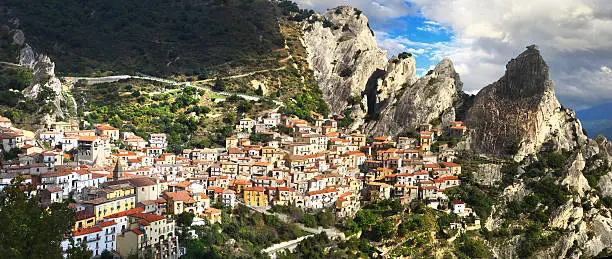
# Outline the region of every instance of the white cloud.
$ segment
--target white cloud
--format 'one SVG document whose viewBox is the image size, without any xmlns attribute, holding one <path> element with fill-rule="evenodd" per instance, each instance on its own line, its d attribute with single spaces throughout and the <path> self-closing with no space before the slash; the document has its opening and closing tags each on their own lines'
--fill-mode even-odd
<svg viewBox="0 0 612 259">
<path fill-rule="evenodd" d="M 453 35 L 451 41 L 435 43 L 423 42 L 409 35 L 393 37 L 383 31 L 375 31 L 380 47 L 387 50 L 390 54 L 409 51 L 436 62 L 445 57 L 450 57 L 461 76 L 466 92 L 474 92 L 495 81 L 503 75 L 507 62 L 523 51 L 527 45 L 538 44 L 545 59 L 550 67 L 551 77 L 555 81 L 557 95 L 564 105 L 574 108 L 579 108 L 612 100 L 612 0 L 492 0 L 488 1 L 476 0 L 297 0 L 303 8 L 311 8 L 320 11 L 339 5 L 350 5 L 363 10 L 373 23 L 379 24 L 378 30 L 384 30 L 386 24 L 393 26 L 394 19 L 410 15 L 420 15 L 427 19 L 423 24 L 414 29 L 432 32 L 446 30 Z"/>
<path fill-rule="evenodd" d="M 433 21 L 424 21 L 423 24 L 425 25 L 416 27 L 417 30 L 423 31 L 431 33 L 438 34 L 442 32 L 446 32 L 450 31 L 446 27 L 442 26 L 438 23 Z"/>
<path fill-rule="evenodd" d="M 426 18 L 452 30 L 454 37 L 450 43 L 433 45 L 431 57 L 437 60 L 447 56 L 452 59 L 464 82 L 466 91 L 475 91 L 487 85 L 503 75 L 504 67 L 508 60 L 518 55 L 527 45 L 538 44 L 544 57 L 551 69 L 551 77 L 555 82 L 558 96 L 563 103 L 571 107 L 578 108 L 612 100 L 612 72 L 609 67 L 612 62 L 612 1 L 600 0 L 516 0 L 512 1 L 500 0 L 485 1 L 477 0 L 409 0 Z M 388 41 L 406 42 L 401 37 Z"/>
</svg>

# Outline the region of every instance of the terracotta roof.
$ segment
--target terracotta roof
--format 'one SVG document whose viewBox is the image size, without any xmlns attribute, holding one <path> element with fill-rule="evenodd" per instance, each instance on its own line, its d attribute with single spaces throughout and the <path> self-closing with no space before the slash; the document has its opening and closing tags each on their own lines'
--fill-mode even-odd
<svg viewBox="0 0 612 259">
<path fill-rule="evenodd" d="M 113 220 L 109 221 L 105 221 L 98 224 L 99 226 L 103 227 L 107 227 L 118 224 Z"/>
<path fill-rule="evenodd" d="M 166 219 L 166 217 L 160 215 L 148 213 L 139 213 L 131 215 L 131 216 L 139 218 L 149 223 Z"/>
<path fill-rule="evenodd" d="M 249 187 L 245 188 L 245 191 L 254 191 L 261 192 L 265 191 L 265 188 L 261 186 L 256 186 L 254 187 Z"/>
<path fill-rule="evenodd" d="M 337 190 L 334 188 L 325 188 L 327 189 L 312 191 L 308 192 L 307 194 L 310 196 L 321 194 L 328 193 L 336 192 Z"/>
<path fill-rule="evenodd" d="M 277 187 L 278 191 L 291 191 L 289 192 L 295 191 L 295 189 L 290 187 Z"/>
<path fill-rule="evenodd" d="M 460 167 L 461 165 L 456 163 L 448 162 L 442 162 L 442 165 L 445 167 Z"/>
<path fill-rule="evenodd" d="M 215 208 L 209 207 L 210 208 L 206 208 L 204 211 L 205 214 L 220 214 L 221 212 L 221 210 Z"/>
<path fill-rule="evenodd" d="M 136 208 L 130 209 L 126 211 L 120 212 L 106 216 L 105 219 L 112 218 L 116 218 L 131 215 L 140 213 L 144 212 L 144 208 L 138 207 L 140 208 Z"/>
<path fill-rule="evenodd" d="M 137 228 L 133 229 L 130 230 L 138 235 L 143 235 L 144 233 L 144 232 Z"/>
<path fill-rule="evenodd" d="M 73 236 L 79 236 L 93 233 L 100 232 L 103 230 L 98 226 L 93 226 L 91 227 L 82 229 L 74 231 L 73 232 Z"/>
<path fill-rule="evenodd" d="M 175 192 L 165 192 L 164 194 L 171 199 L 176 202 L 177 201 L 182 201 L 186 203 L 195 203 L 195 201 L 191 195 L 186 191 L 179 191 Z"/>
<path fill-rule="evenodd" d="M 78 136 L 78 140 L 81 141 L 93 142 L 94 141 L 100 138 L 97 136 Z"/>
</svg>

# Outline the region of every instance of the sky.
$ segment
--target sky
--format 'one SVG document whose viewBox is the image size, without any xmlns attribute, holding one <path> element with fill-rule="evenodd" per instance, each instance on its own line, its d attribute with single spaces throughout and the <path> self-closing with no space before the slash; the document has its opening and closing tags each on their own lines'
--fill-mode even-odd
<svg viewBox="0 0 612 259">
<path fill-rule="evenodd" d="M 389 56 L 405 51 L 413 53 L 416 57 L 418 72 L 423 74 L 445 57 L 451 58 L 464 84 L 464 91 L 473 94 L 502 76 L 508 61 L 524 51 L 527 45 L 538 44 L 545 60 L 550 67 L 551 77 L 555 84 L 557 97 L 564 106 L 579 110 L 599 104 L 612 102 L 612 0 L 413 0 L 296 0 L 301 7 L 321 12 L 340 5 L 349 5 L 362 10 L 369 19 L 380 47 L 388 51 Z"/>
</svg>

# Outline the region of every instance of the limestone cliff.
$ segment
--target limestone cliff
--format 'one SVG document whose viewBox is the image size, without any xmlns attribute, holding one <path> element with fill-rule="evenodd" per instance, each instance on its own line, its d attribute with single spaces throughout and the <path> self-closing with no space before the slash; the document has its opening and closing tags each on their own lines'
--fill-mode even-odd
<svg viewBox="0 0 612 259">
<path fill-rule="evenodd" d="M 382 88 L 382 93 L 389 92 L 394 93 L 394 96 L 384 103 L 379 112 L 374 119 L 365 125 L 364 130 L 370 134 L 386 134 L 395 135 L 400 133 L 409 127 L 415 127 L 419 124 L 433 122 L 437 124 L 446 125 L 455 120 L 455 104 L 459 101 L 462 91 L 462 83 L 458 74 L 455 70 L 451 59 L 443 59 L 431 72 L 414 82 L 416 76 L 412 68 L 406 70 L 410 72 L 401 77 L 395 73 L 396 69 L 390 69 L 382 84 L 390 89 Z M 414 64 L 414 60 L 410 58 L 408 64 Z"/>
<path fill-rule="evenodd" d="M 477 95 L 473 106 L 469 109 L 466 124 L 473 132 L 471 141 L 473 150 L 479 153 L 492 154 L 498 156 L 514 156 L 515 160 L 519 161 L 526 156 L 538 152 L 545 142 L 552 141 L 560 149 L 570 150 L 586 142 L 586 137 L 583 133 L 581 123 L 575 118 L 575 112 L 561 106 L 554 93 L 554 86 L 549 77 L 549 69 L 536 46 L 530 46 L 527 50 L 508 63 L 505 75 L 496 82 L 482 89 Z"/>
<path fill-rule="evenodd" d="M 343 113 L 349 106 L 349 98 L 361 97 L 368 81 L 374 72 L 385 68 L 387 61 L 386 52 L 379 49 L 374 35 L 369 26 L 367 18 L 359 11 L 351 7 L 344 6 L 331 9 L 322 15 L 313 15 L 308 22 L 304 23 L 304 32 L 303 41 L 308 53 L 308 61 L 325 99 L 329 106 L 332 113 Z M 353 103 L 353 114 L 354 118 L 363 118 L 367 107 Z M 357 106 L 361 107 L 355 110 Z"/>
<path fill-rule="evenodd" d="M 53 108 L 50 110 L 41 109 L 42 120 L 40 125 L 47 125 L 54 121 L 58 118 L 63 119 L 67 119 L 76 113 L 76 105 L 73 98 L 65 91 L 63 91 L 63 86 L 59 79 L 55 76 L 55 65 L 48 56 L 41 54 L 37 54 L 27 42 L 23 32 L 17 28 L 12 31 L 13 37 L 13 43 L 21 48 L 19 52 L 18 61 L 20 66 L 23 66 L 33 70 L 33 77 L 32 84 L 23 91 L 24 97 L 31 99 L 38 100 L 43 103 L 37 103 L 41 107 L 50 104 Z"/>
</svg>

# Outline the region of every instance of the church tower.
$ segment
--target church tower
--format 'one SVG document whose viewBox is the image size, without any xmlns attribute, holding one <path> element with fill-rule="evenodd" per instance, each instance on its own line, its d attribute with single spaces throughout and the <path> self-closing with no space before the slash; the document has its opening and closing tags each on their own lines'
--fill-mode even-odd
<svg viewBox="0 0 612 259">
<path fill-rule="evenodd" d="M 113 179 L 115 180 L 119 180 L 117 179 L 123 178 L 123 174 L 124 170 L 119 159 L 117 159 L 115 166 L 113 170 Z"/>
</svg>

